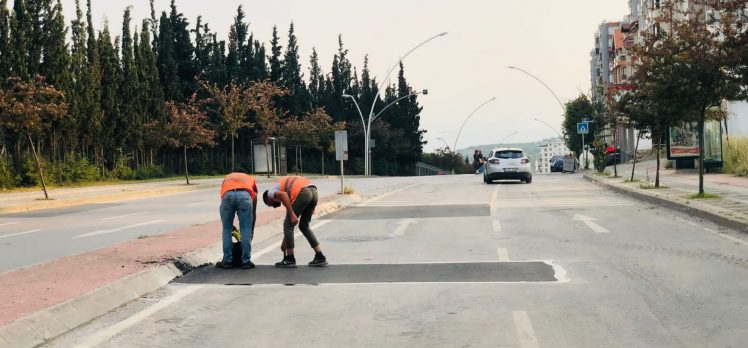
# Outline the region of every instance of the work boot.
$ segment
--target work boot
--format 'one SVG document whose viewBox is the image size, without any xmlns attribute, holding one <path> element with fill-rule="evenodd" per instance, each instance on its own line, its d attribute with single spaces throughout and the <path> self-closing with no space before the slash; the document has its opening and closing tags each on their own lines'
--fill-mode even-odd
<svg viewBox="0 0 748 348">
<path fill-rule="evenodd" d="M 256 267 L 254 263 L 250 261 L 251 262 L 246 263 L 242 263 L 241 267 L 239 268 L 244 269 L 252 269 Z"/>
<path fill-rule="evenodd" d="M 231 262 L 226 263 L 222 261 L 220 261 L 215 264 L 216 269 L 217 268 L 224 269 L 231 269 L 234 267 Z"/>
<path fill-rule="evenodd" d="M 316 254 L 314 258 L 308 265 L 311 267 L 323 267 L 327 265 L 328 265 L 326 258 L 321 252 Z"/>
<path fill-rule="evenodd" d="M 286 255 L 288 256 L 284 256 L 283 260 L 275 264 L 275 267 L 280 268 L 296 268 L 296 261 L 294 256 L 292 255 Z"/>
</svg>

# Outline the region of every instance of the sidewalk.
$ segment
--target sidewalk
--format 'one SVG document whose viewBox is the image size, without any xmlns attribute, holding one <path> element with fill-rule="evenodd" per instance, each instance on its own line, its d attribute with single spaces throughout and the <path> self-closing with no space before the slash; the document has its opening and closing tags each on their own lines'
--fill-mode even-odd
<svg viewBox="0 0 748 348">
<path fill-rule="evenodd" d="M 142 183 L 133 183 L 53 189 L 49 190 L 50 200 L 45 200 L 41 188 L 37 191 L 6 193 L 0 192 L 0 214 L 17 213 L 48 209 L 61 208 L 89 204 L 99 204 L 157 196 L 167 194 L 191 191 L 219 187 L 222 182 L 221 178 L 190 180 L 191 184 L 187 186 L 184 179 L 167 181 L 157 181 Z M 258 183 L 268 183 L 278 179 L 277 177 L 256 176 Z M 322 178 L 318 174 L 308 178 Z M 324 178 L 332 178 L 330 175 Z"/>
<path fill-rule="evenodd" d="M 639 182 L 624 182 L 630 179 L 632 164 L 618 165 L 618 174 L 621 178 L 612 178 L 590 174 L 585 175 L 585 178 L 611 189 L 651 203 L 686 212 L 693 215 L 748 234 L 748 178 L 722 174 L 704 174 L 704 188 L 706 192 L 719 194 L 720 198 L 712 199 L 692 199 L 691 195 L 698 193 L 699 175 L 694 171 L 678 171 L 661 168 L 660 173 L 660 184 L 664 188 L 656 189 L 643 189 Z M 656 160 L 637 163 L 634 178 L 644 181 L 654 182 L 656 174 Z M 609 171 L 613 172 L 613 167 L 608 167 Z"/>
</svg>

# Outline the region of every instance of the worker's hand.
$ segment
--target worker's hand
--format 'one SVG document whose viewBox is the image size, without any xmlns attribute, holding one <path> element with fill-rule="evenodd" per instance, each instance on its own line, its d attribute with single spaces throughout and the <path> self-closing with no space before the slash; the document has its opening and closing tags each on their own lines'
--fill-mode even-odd
<svg viewBox="0 0 748 348">
<path fill-rule="evenodd" d="M 298 218 L 295 213 L 292 212 L 290 216 L 290 221 L 294 227 L 295 226 L 298 224 Z"/>
</svg>

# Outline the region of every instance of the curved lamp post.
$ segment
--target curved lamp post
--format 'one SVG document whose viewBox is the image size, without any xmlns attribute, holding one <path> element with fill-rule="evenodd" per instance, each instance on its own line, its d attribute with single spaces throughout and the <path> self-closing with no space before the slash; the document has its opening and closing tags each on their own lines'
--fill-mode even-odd
<svg viewBox="0 0 748 348">
<path fill-rule="evenodd" d="M 501 140 L 500 144 L 504 144 L 505 141 L 511 137 L 519 133 L 517 132 L 519 131 L 514 131 L 514 132 L 508 135 L 503 139 Z"/>
<path fill-rule="evenodd" d="M 492 97 L 492 98 L 488 100 L 481 104 L 470 113 L 464 121 L 462 125 L 459 130 L 455 140 L 453 150 L 457 152 L 457 145 L 459 138 L 460 135 L 464 127 L 470 118 L 480 109 L 487 104 L 491 102 L 496 100 L 496 97 Z"/>
<path fill-rule="evenodd" d="M 563 112 L 565 112 L 565 108 L 562 102 L 558 96 L 556 94 L 546 83 L 536 76 L 520 68 L 513 66 L 508 66 L 509 69 L 516 70 L 521 72 L 531 77 L 543 85 L 553 96 L 556 100 L 560 106 Z"/>
<path fill-rule="evenodd" d="M 409 55 L 413 52 L 427 43 L 437 38 L 447 35 L 447 32 L 443 32 L 427 39 L 408 51 L 397 60 L 395 64 L 390 68 L 380 84 L 377 94 L 375 97 L 370 110 L 367 124 L 365 128 L 365 174 L 370 176 L 369 159 L 369 147 L 371 124 L 377 116 L 374 116 L 374 109 L 381 93 L 384 89 L 384 84 L 388 82 L 389 77 L 397 66 Z"/>
<path fill-rule="evenodd" d="M 555 132 L 556 132 L 561 139 L 564 140 L 564 136 L 554 127 L 548 123 L 537 118 L 534 118 L 535 121 L 539 122 L 544 124 L 550 128 Z"/>
<path fill-rule="evenodd" d="M 444 138 L 440 137 L 441 138 L 436 138 L 436 140 L 440 140 L 444 142 L 445 146 L 445 149 L 448 151 L 450 151 L 450 148 L 447 142 Z"/>
</svg>

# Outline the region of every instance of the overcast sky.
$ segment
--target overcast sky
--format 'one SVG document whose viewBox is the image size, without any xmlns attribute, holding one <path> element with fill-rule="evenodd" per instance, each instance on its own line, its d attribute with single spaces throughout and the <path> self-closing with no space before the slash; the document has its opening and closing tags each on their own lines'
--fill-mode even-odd
<svg viewBox="0 0 748 348">
<path fill-rule="evenodd" d="M 327 71 L 337 48 L 337 35 L 342 34 L 352 62 L 361 69 L 365 53 L 369 54 L 372 73 L 380 80 L 397 57 L 430 36 L 447 31 L 448 35 L 433 41 L 415 52 L 405 60 L 406 76 L 415 89 L 429 88 L 430 95 L 418 98 L 424 107 L 420 124 L 426 131 L 427 151 L 445 144 L 435 138 L 444 137 L 452 146 L 460 126 L 470 112 L 481 103 L 495 96 L 497 100 L 485 106 L 469 121 L 460 137 L 458 147 L 497 142 L 516 131 L 509 141 L 521 142 L 539 140 L 557 134 L 547 126 L 532 119 L 539 118 L 560 129 L 563 111 L 551 94 L 529 76 L 506 68 L 509 64 L 520 67 L 543 79 L 564 101 L 590 89 L 589 53 L 593 46 L 595 28 L 604 20 L 621 20 L 627 11 L 627 0 L 303 0 L 177 0 L 178 9 L 186 15 L 192 25 L 199 14 L 225 39 L 239 3 L 243 5 L 255 37 L 267 43 L 270 39 L 273 25 L 277 25 L 285 44 L 289 23 L 294 22 L 305 72 L 312 47 L 316 48 Z M 133 6 L 134 25 L 150 15 L 148 0 L 92 0 L 95 22 L 99 30 L 104 20 L 108 17 L 113 33 L 120 33 L 122 14 L 126 6 Z M 63 0 L 67 21 L 74 18 L 74 0 Z M 168 11 L 169 0 L 156 0 L 157 11 Z"/>
</svg>

